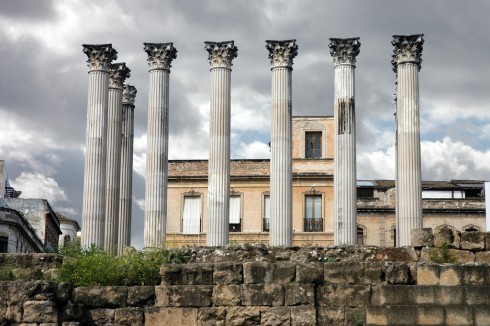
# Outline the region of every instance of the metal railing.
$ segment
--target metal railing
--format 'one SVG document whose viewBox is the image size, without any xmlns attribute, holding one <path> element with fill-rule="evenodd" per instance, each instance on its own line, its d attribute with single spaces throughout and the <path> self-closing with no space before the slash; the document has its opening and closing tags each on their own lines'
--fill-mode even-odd
<svg viewBox="0 0 490 326">
<path fill-rule="evenodd" d="M 323 232 L 323 220 L 322 218 L 318 219 L 313 219 L 305 218 L 304 221 L 304 232 Z"/>
</svg>

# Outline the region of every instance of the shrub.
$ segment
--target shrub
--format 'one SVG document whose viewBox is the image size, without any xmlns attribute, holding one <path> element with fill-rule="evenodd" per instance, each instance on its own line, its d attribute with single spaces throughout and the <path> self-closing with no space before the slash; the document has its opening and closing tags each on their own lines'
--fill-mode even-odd
<svg viewBox="0 0 490 326">
<path fill-rule="evenodd" d="M 159 283 L 160 279 L 159 271 L 162 264 L 171 262 L 174 263 L 182 263 L 184 257 L 182 251 L 177 249 L 170 250 L 154 249 L 143 252 L 129 251 L 122 256 L 118 256 L 110 255 L 103 251 L 94 247 L 87 249 L 80 248 L 80 245 L 75 243 L 64 247 L 59 251 L 64 257 L 63 262 L 59 272 L 58 281 L 71 283 L 75 286 L 144 285 L 155 285 Z"/>
</svg>

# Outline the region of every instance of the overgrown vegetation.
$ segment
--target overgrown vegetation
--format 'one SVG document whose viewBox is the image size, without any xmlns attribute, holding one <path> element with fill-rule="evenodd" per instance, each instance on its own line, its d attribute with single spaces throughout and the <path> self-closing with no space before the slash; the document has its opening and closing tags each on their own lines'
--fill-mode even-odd
<svg viewBox="0 0 490 326">
<path fill-rule="evenodd" d="M 450 250 L 449 252 L 449 247 L 447 243 L 443 243 L 440 247 L 431 249 L 429 256 L 432 261 L 436 263 L 455 263 L 456 259 L 452 256 Z"/>
<path fill-rule="evenodd" d="M 6 264 L 7 265 L 0 266 L 0 281 L 9 281 L 14 280 L 13 270 L 13 266 Z"/>
<path fill-rule="evenodd" d="M 160 281 L 159 269 L 161 265 L 165 263 L 182 263 L 184 259 L 182 250 L 178 249 L 162 250 L 160 249 L 148 250 L 144 252 L 130 251 L 121 256 L 117 256 L 111 255 L 95 247 L 88 249 L 84 249 L 77 243 L 72 243 L 60 249 L 60 254 L 64 256 L 63 262 L 55 281 L 66 282 L 72 283 L 74 286 L 143 285 L 157 285 Z"/>
</svg>

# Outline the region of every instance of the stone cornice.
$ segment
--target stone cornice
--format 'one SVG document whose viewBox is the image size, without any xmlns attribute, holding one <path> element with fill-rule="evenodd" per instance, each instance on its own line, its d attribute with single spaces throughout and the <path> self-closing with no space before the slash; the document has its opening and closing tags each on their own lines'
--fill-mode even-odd
<svg viewBox="0 0 490 326">
<path fill-rule="evenodd" d="M 150 69 L 160 69 L 170 71 L 172 61 L 177 58 L 177 49 L 174 47 L 172 41 L 167 43 L 144 43 L 144 50 L 148 55 L 148 59 L 147 59 Z"/>
<path fill-rule="evenodd" d="M 130 77 L 130 72 L 131 70 L 127 67 L 125 63 L 121 63 L 110 64 L 109 75 L 109 87 L 122 89 L 124 83 L 126 79 Z"/>
<path fill-rule="evenodd" d="M 232 64 L 232 60 L 237 57 L 238 50 L 233 41 L 216 42 L 206 41 L 204 49 L 208 52 L 208 58 L 211 68 L 231 68 Z"/>
<path fill-rule="evenodd" d="M 392 60 L 393 69 L 396 73 L 397 69 L 397 65 L 403 63 L 414 63 L 418 65 L 420 71 L 422 60 L 422 53 L 424 40 L 423 38 L 423 34 L 418 34 L 414 35 L 393 35 L 392 45 L 394 46 Z"/>
<path fill-rule="evenodd" d="M 287 67 L 292 69 L 293 59 L 297 56 L 298 52 L 298 46 L 295 39 L 290 40 L 266 40 L 266 48 L 269 52 L 268 57 L 269 57 L 272 68 L 283 67 Z"/>
<path fill-rule="evenodd" d="M 114 60 L 117 60 L 117 51 L 112 48 L 112 44 L 98 44 L 94 45 L 90 44 L 83 44 L 83 51 L 88 57 L 87 63 L 90 70 L 96 70 L 109 71 L 111 62 Z"/>
<path fill-rule="evenodd" d="M 137 89 L 133 85 L 125 84 L 123 86 L 123 94 L 122 103 L 125 105 L 132 105 L 134 106 L 136 94 L 137 94 Z"/>
<path fill-rule="evenodd" d="M 330 38 L 330 42 L 329 46 L 331 55 L 333 59 L 334 64 L 337 65 L 345 64 L 350 65 L 355 65 L 357 56 L 360 52 L 360 46 L 359 37 L 354 38 Z"/>
</svg>

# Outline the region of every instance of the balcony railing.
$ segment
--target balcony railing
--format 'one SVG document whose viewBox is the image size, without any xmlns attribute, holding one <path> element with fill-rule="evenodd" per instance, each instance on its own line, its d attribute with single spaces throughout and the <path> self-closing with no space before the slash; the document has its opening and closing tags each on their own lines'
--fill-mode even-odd
<svg viewBox="0 0 490 326">
<path fill-rule="evenodd" d="M 318 219 L 313 219 L 305 218 L 304 221 L 304 232 L 323 232 L 323 220 L 322 218 Z"/>
<path fill-rule="evenodd" d="M 241 232 L 241 223 L 230 223 L 229 226 L 229 232 Z"/>
</svg>

